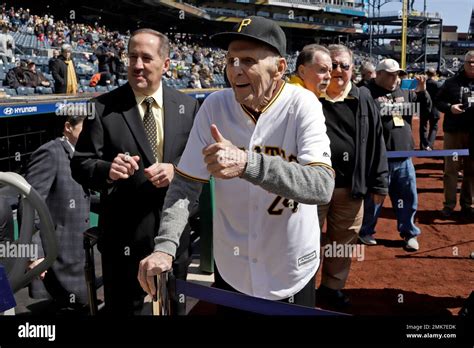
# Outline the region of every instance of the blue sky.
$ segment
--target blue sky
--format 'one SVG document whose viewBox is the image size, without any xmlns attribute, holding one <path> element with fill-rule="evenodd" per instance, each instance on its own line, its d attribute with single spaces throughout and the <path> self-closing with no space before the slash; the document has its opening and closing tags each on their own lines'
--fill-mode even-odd
<svg viewBox="0 0 474 348">
<path fill-rule="evenodd" d="M 458 32 L 467 32 L 469 25 L 472 10 L 474 7 L 474 0 L 426 0 L 428 12 L 440 12 L 444 25 L 458 25 Z M 399 11 L 402 7 L 401 3 L 388 3 L 381 8 L 381 12 L 390 11 Z M 423 10 L 424 0 L 416 0 L 414 6 L 416 10 Z"/>
</svg>

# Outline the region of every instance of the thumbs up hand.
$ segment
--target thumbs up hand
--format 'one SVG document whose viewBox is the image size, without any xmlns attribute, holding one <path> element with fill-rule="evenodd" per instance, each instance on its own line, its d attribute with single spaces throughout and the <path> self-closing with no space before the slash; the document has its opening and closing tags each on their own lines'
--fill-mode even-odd
<svg viewBox="0 0 474 348">
<path fill-rule="evenodd" d="M 204 156 L 204 161 L 207 165 L 207 168 L 210 174 L 216 178 L 225 179 L 230 179 L 241 176 L 244 173 L 247 162 L 247 153 L 241 150 L 231 143 L 229 140 L 225 139 L 218 129 L 216 125 L 212 124 L 210 129 L 212 137 L 216 142 L 204 148 L 202 152 Z"/>
<path fill-rule="evenodd" d="M 217 143 L 220 142 L 226 142 L 230 143 L 229 141 L 224 138 L 220 132 L 215 124 L 212 124 L 211 127 L 211 134 L 213 138 Z"/>
</svg>

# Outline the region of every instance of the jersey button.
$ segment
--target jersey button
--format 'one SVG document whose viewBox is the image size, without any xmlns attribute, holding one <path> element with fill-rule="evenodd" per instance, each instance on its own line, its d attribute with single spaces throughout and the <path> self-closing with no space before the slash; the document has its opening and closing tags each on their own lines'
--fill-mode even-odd
<svg viewBox="0 0 474 348">
<path fill-rule="evenodd" d="M 253 258 L 252 261 L 253 263 L 257 263 L 258 259 L 257 261 L 257 258 Z"/>
</svg>

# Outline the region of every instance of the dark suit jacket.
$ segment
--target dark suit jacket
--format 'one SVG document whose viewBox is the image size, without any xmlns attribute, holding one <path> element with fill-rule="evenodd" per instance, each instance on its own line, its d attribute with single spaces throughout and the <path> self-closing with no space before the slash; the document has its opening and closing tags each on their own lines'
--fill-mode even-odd
<svg viewBox="0 0 474 348">
<path fill-rule="evenodd" d="M 143 123 L 140 117 L 134 94 L 128 83 L 108 93 L 103 95 L 92 101 L 96 108 L 95 118 L 85 120 L 71 165 L 73 176 L 77 181 L 92 189 L 101 191 L 101 214 L 99 220 L 99 226 L 104 233 L 100 248 L 103 258 L 104 282 L 114 282 L 117 287 L 123 287 L 125 283 L 132 283 L 135 294 L 140 288 L 136 279 L 139 261 L 151 253 L 154 246 L 154 238 L 158 230 L 162 206 L 167 188 L 156 188 L 145 178 L 143 170 L 155 163 L 152 150 L 146 138 Z M 164 143 L 163 152 L 164 162 L 177 164 L 186 144 L 199 105 L 196 100 L 163 85 L 164 125 Z M 138 172 L 126 180 L 118 180 L 111 186 L 106 183 L 111 164 L 118 153 L 128 153 L 132 156 L 136 155 L 140 157 Z M 113 260 L 113 266 L 107 264 L 107 260 Z"/>
<path fill-rule="evenodd" d="M 433 102 L 435 101 L 440 89 L 440 84 L 439 82 L 431 78 L 427 80 L 427 91 L 429 94 Z M 425 115 L 438 120 L 440 116 L 439 112 L 435 105 L 434 104 L 429 115 Z"/>
<path fill-rule="evenodd" d="M 62 55 L 55 59 L 51 59 L 49 66 L 51 71 L 50 71 L 54 79 L 55 83 L 54 85 L 56 94 L 62 93 L 66 93 L 67 89 L 67 64 L 65 63 L 65 59 Z"/>
<path fill-rule="evenodd" d="M 59 249 L 58 258 L 48 272 L 44 281 L 46 288 L 52 297 L 58 299 L 68 300 L 71 293 L 76 296 L 75 303 L 87 304 L 87 294 L 84 271 L 85 256 L 83 246 L 83 234 L 89 227 L 90 196 L 88 192 L 71 177 L 70 161 L 73 155 L 72 147 L 60 137 L 43 145 L 32 154 L 25 178 L 44 199 L 48 207 L 55 225 Z M 34 298 L 41 298 L 48 297 L 40 283 L 38 279 L 32 283 L 31 293 Z M 38 234 L 34 234 L 33 241 L 40 245 L 40 256 L 44 256 Z"/>
</svg>

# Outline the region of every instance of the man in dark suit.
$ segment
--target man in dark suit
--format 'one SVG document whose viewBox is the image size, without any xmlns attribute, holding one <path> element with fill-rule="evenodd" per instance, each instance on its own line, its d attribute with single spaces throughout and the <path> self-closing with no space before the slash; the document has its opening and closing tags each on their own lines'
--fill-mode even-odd
<svg viewBox="0 0 474 348">
<path fill-rule="evenodd" d="M 434 145 L 438 128 L 438 122 L 440 118 L 439 111 L 434 105 L 429 113 L 421 113 L 420 118 L 419 134 L 420 136 L 420 150 L 426 150 L 431 151 L 434 147 Z M 425 72 L 428 78 L 426 83 L 427 85 L 427 91 L 431 99 L 434 101 L 440 89 L 440 85 L 436 78 L 436 69 L 430 68 Z"/>
<path fill-rule="evenodd" d="M 83 232 L 89 228 L 90 197 L 88 190 L 86 190 L 72 178 L 70 164 L 76 142 L 81 131 L 84 117 L 74 116 L 68 116 L 64 126 L 63 137 L 53 140 L 43 145 L 32 154 L 27 170 L 25 178 L 44 199 L 49 209 L 56 230 L 59 254 L 57 259 L 49 270 L 42 274 L 43 284 L 37 279 L 31 283 L 30 293 L 33 298 L 41 298 L 52 297 L 55 305 L 53 311 L 67 308 L 80 309 L 87 304 L 88 300 L 84 270 L 85 256 L 83 246 Z M 39 259 L 31 263 L 29 267 L 34 267 L 41 262 L 44 255 L 41 239 L 35 234 L 32 241 L 38 244 Z"/>
<path fill-rule="evenodd" d="M 168 185 L 174 177 L 174 165 L 177 164 L 184 149 L 198 109 L 198 101 L 161 84 L 162 74 L 169 69 L 169 42 L 165 35 L 150 29 L 140 29 L 131 35 L 128 50 L 129 56 L 128 83 L 95 100 L 95 117 L 86 121 L 72 161 L 73 177 L 88 187 L 101 191 L 101 212 L 99 224 L 104 234 L 99 247 L 102 253 L 105 294 L 105 303 L 108 313 L 121 314 L 144 314 L 143 301 L 146 294 L 141 288 L 137 279 L 139 261 L 152 252 L 160 221 L 161 211 Z M 189 230 L 183 234 L 173 268 L 177 278 L 186 278 L 188 262 Z M 185 309 L 182 304 L 174 309 L 180 314 L 184 314 Z"/>
</svg>

